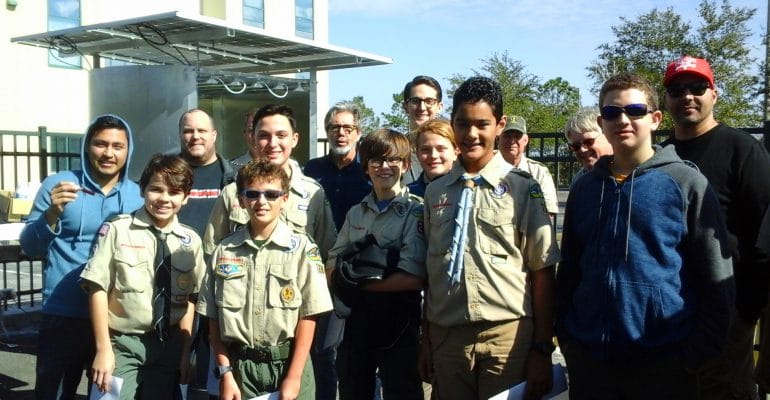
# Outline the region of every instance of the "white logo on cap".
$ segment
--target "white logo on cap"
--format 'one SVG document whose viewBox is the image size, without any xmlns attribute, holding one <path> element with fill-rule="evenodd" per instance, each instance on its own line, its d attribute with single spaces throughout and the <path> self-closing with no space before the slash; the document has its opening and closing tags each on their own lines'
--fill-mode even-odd
<svg viewBox="0 0 770 400">
<path fill-rule="evenodd" d="M 680 59 L 677 64 L 675 70 L 677 71 L 691 69 L 689 68 L 696 69 L 697 67 L 697 61 L 695 58 L 689 57 L 685 57 L 681 59 Z"/>
</svg>

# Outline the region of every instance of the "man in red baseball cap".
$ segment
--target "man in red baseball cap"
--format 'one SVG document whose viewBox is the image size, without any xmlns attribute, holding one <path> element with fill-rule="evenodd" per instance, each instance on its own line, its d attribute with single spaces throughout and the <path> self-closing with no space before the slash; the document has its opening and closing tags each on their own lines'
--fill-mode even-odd
<svg viewBox="0 0 770 400">
<path fill-rule="evenodd" d="M 757 399 L 756 383 L 752 380 L 754 327 L 768 299 L 768 253 L 755 247 L 761 222 L 770 202 L 770 182 L 765 175 L 770 169 L 770 157 L 760 142 L 747 133 L 717 121 L 714 115 L 714 107 L 719 96 L 711 67 L 705 59 L 685 56 L 669 63 L 664 78 L 666 108 L 674 121 L 674 135 L 664 144 L 673 144 L 680 157 L 695 163 L 717 193 L 728 230 L 728 240 L 733 261 L 736 292 L 735 308 L 730 328 L 720 357 L 699 372 L 699 399 Z"/>
</svg>

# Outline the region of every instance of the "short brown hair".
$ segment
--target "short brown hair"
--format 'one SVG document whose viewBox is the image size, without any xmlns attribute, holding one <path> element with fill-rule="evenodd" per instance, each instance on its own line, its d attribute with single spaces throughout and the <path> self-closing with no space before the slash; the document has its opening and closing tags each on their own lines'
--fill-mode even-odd
<svg viewBox="0 0 770 400">
<path fill-rule="evenodd" d="M 638 74 L 630 72 L 624 72 L 610 77 L 601 87 L 599 97 L 599 106 L 603 108 L 605 96 L 611 91 L 616 90 L 638 89 L 644 93 L 647 101 L 647 105 L 651 112 L 658 110 L 658 96 L 656 91 L 644 77 Z"/>
<path fill-rule="evenodd" d="M 149 161 L 144 169 L 139 181 L 141 191 L 144 192 L 150 181 L 156 174 L 160 175 L 161 179 L 170 189 L 177 190 L 181 190 L 186 196 L 190 193 L 193 183 L 193 174 L 191 166 L 181 157 L 177 155 L 171 155 L 155 154 Z"/>
<path fill-rule="evenodd" d="M 359 148 L 361 165 L 365 171 L 368 167 L 369 159 L 381 157 L 399 157 L 406 161 L 410 160 L 411 150 L 411 146 L 407 136 L 393 129 L 381 128 L 364 137 L 361 141 Z"/>
<path fill-rule="evenodd" d="M 290 187 L 290 179 L 286 171 L 280 166 L 273 164 L 266 158 L 261 158 L 251 161 L 244 166 L 238 171 L 236 179 L 236 187 L 239 194 L 243 191 L 246 185 L 251 182 L 270 182 L 275 180 L 279 180 L 284 193 L 288 194 Z"/>
</svg>

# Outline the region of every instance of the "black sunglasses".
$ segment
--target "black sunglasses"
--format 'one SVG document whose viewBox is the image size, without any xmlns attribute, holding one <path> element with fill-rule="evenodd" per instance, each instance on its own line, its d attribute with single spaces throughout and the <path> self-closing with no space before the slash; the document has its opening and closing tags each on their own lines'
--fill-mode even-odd
<svg viewBox="0 0 770 400">
<path fill-rule="evenodd" d="M 711 85 L 706 81 L 698 80 L 700 81 L 696 81 L 685 83 L 675 83 L 671 84 L 666 87 L 666 92 L 672 97 L 680 97 L 684 95 L 687 89 L 692 95 L 696 96 L 700 96 L 704 94 L 707 89 L 711 88 Z"/>
<path fill-rule="evenodd" d="M 617 106 L 613 105 L 605 106 L 600 109 L 600 114 L 603 119 L 608 121 L 617 119 L 624 113 L 631 118 L 637 118 L 642 117 L 654 111 L 648 110 L 647 104 L 629 104 L 624 106 Z"/>
<path fill-rule="evenodd" d="M 269 190 L 261 191 L 253 189 L 246 189 L 242 191 L 242 195 L 247 199 L 252 200 L 257 200 L 261 197 L 264 196 L 265 199 L 270 202 L 275 201 L 279 198 L 284 195 L 284 192 L 279 190 Z"/>
</svg>

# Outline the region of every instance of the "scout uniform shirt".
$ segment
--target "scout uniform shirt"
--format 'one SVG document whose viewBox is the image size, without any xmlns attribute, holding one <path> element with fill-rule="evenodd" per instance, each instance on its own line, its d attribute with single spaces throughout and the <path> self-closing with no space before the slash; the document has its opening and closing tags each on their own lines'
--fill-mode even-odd
<svg viewBox="0 0 770 400">
<path fill-rule="evenodd" d="M 108 293 L 108 324 L 110 329 L 126 334 L 143 334 L 153 330 L 152 321 L 153 313 L 152 306 L 154 283 L 154 264 L 157 242 L 155 235 L 152 230 L 152 222 L 145 208 L 141 208 L 132 215 L 125 214 L 117 216 L 104 223 L 98 232 L 97 244 L 80 277 Z M 201 279 L 206 269 L 200 239 L 193 229 L 178 222 L 175 215 L 173 221 L 162 231 L 168 234 L 166 242 L 171 253 L 171 319 L 168 326 L 174 326 L 186 312 L 190 295 L 198 293 Z"/>
<path fill-rule="evenodd" d="M 350 243 L 362 240 L 368 234 L 373 234 L 379 246 L 383 248 L 395 247 L 401 250 L 397 268 L 421 278 L 426 278 L 425 261 L 426 247 L 423 226 L 423 208 L 420 198 L 409 194 L 408 189 L 404 188 L 383 211 L 379 211 L 373 191 L 349 211 L 334 247 L 329 253 L 329 258 L 326 264 L 328 268 L 335 268 L 337 255 L 346 249 Z"/>
<path fill-rule="evenodd" d="M 325 259 L 336 238 L 336 231 L 330 206 L 320 185 L 314 180 L 304 175 L 295 163 L 290 163 L 291 173 L 290 187 L 288 199 L 281 212 L 281 219 L 287 223 L 295 231 L 307 233 L 320 248 L 321 256 Z M 209 255 L 223 238 L 249 222 L 249 216 L 247 211 L 240 207 L 237 196 L 237 187 L 235 182 L 224 187 L 212 210 L 203 240 L 204 251 Z"/>
<path fill-rule="evenodd" d="M 557 193 L 553 179 L 549 169 L 546 165 L 538 161 L 530 159 L 526 157 L 522 157 L 518 166 L 513 166 L 523 171 L 530 173 L 535 180 L 537 181 L 541 188 L 548 212 L 552 214 L 558 214 L 559 210 Z"/>
<path fill-rule="evenodd" d="M 450 173 L 432 182 L 425 192 L 425 227 L 428 244 L 426 264 L 428 273 L 427 308 L 426 317 L 430 322 L 447 327 L 482 321 L 503 321 L 517 319 L 532 315 L 531 293 L 527 288 L 527 273 L 554 265 L 560 260 L 554 234 L 539 185 L 529 175 L 509 167 L 498 152 L 478 174 L 483 180 L 474 189 L 474 199 L 468 222 L 467 243 L 465 248 L 463 277 L 456 288 L 451 289 L 448 279 L 451 242 L 454 230 L 456 211 L 464 184 L 462 177 L 466 172 L 460 162 L 456 162 Z"/>
<path fill-rule="evenodd" d="M 332 310 L 332 305 L 318 248 L 305 234 L 292 231 L 288 225 L 280 220 L 274 231 L 260 249 L 251 238 L 249 229 L 240 229 L 223 240 L 212 253 L 212 265 L 207 272 L 196 310 L 207 317 L 216 319 L 219 324 L 222 341 L 242 344 L 252 347 L 276 345 L 294 337 L 298 321 L 302 318 Z"/>
</svg>

